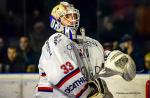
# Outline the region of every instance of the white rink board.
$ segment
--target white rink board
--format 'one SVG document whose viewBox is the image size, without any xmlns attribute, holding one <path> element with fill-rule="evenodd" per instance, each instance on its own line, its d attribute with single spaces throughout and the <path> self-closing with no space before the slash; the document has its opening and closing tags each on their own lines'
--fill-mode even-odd
<svg viewBox="0 0 150 98">
<path fill-rule="evenodd" d="M 34 95 L 34 88 L 36 85 L 38 81 L 38 74 L 0 74 L 0 98 L 35 98 Z M 145 89 L 146 81 L 150 79 L 150 75 L 142 74 L 140 75 L 136 75 L 135 79 L 129 82 L 128 82 L 124 80 L 119 76 L 115 76 L 107 78 L 102 78 L 107 81 L 106 82 L 108 86 L 108 87 L 113 94 L 114 98 L 145 98 Z"/>
<path fill-rule="evenodd" d="M 147 82 L 150 78 L 150 75 L 141 74 L 139 75 L 140 74 L 136 75 L 136 77 L 131 81 L 130 82 L 123 80 L 123 78 L 119 76 L 115 76 L 107 78 L 103 78 L 106 82 L 109 89 L 112 93 L 114 97 L 115 98 L 146 98 L 146 80 Z"/>
<path fill-rule="evenodd" d="M 34 89 L 37 84 L 38 80 L 38 75 L 36 74 L 0 74 L 0 98 L 35 98 L 34 95 Z"/>
</svg>

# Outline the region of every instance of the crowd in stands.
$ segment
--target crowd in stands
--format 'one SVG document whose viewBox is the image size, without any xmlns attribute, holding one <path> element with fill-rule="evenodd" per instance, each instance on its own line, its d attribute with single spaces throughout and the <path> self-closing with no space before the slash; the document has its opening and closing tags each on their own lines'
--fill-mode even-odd
<svg viewBox="0 0 150 98">
<path fill-rule="evenodd" d="M 83 15 L 88 15 L 90 9 L 86 10 L 82 7 L 78 5 L 78 3 L 82 4 L 82 1 L 74 1 L 75 6 L 77 6 L 81 13 L 81 26 L 88 25 L 84 27 L 86 27 L 87 31 L 86 35 L 87 35 L 96 39 L 103 45 L 105 50 L 113 50 L 118 49 L 130 55 L 134 60 L 136 64 L 137 73 L 149 73 L 150 69 L 150 28 L 150 21 L 148 24 L 145 20 L 149 21 L 148 17 L 150 14 L 147 13 L 150 9 L 148 6 L 139 5 L 134 6 L 132 0 L 127 0 L 131 2 L 126 10 L 124 4 L 122 10 L 118 11 L 116 7 L 121 7 L 121 4 L 117 3 L 111 6 L 106 4 L 105 0 L 100 0 L 102 5 L 99 10 L 97 10 L 95 17 L 89 16 L 89 18 Z M 43 14 L 42 10 L 33 4 L 35 6 L 31 6 L 32 10 L 26 13 L 26 17 L 22 17 L 22 13 L 18 12 L 10 8 L 4 13 L 0 13 L 0 73 L 11 73 L 38 72 L 38 62 L 40 55 L 42 46 L 49 36 L 53 34 L 49 28 L 49 10 L 44 12 L 48 14 Z M 87 29 L 93 27 L 92 22 L 95 21 L 94 23 L 99 22 L 97 27 L 93 32 L 93 29 Z M 87 5 L 90 4 L 90 0 L 87 0 Z M 100 18 L 97 20 L 95 19 L 96 15 Z M 143 13 L 145 13 L 147 17 L 143 16 Z M 108 4 L 110 0 L 106 0 Z M 114 0 L 114 2 L 118 2 L 118 0 Z M 42 3 L 38 2 L 40 3 L 36 5 L 40 5 Z M 120 0 L 125 2 L 126 0 Z M 111 9 L 112 6 L 115 9 Z M 97 28 L 101 29 L 97 31 Z M 141 21 L 144 19 L 145 22 Z M 95 1 L 95 5 L 97 4 Z M 29 1 L 35 1 L 31 0 Z M 39 1 L 41 0 L 36 0 Z M 55 0 L 58 1 L 60 0 Z"/>
<path fill-rule="evenodd" d="M 19 19 L 15 14 L 15 13 L 10 10 L 10 13 L 8 10 L 8 17 L 4 17 L 6 18 L 1 25 L 2 25 L 2 28 L 0 30 L 0 72 L 3 73 L 17 73 L 34 72 L 38 72 L 38 61 L 41 53 L 41 49 L 44 43 L 49 37 L 52 34 L 47 29 L 44 22 L 39 14 L 39 10 L 35 9 L 37 10 L 33 10 L 33 14 L 28 17 L 30 17 L 27 21 L 29 25 L 27 25 L 27 32 L 24 32 L 23 26 L 24 28 L 23 20 L 19 21 Z"/>
<path fill-rule="evenodd" d="M 143 46 L 142 48 L 142 45 L 136 45 L 139 43 L 134 42 L 132 37 L 127 34 L 122 37 L 120 43 L 119 41 L 109 42 L 104 42 L 103 45 L 105 50 L 111 50 L 109 51 L 115 50 L 119 50 L 131 56 L 135 62 L 136 66 L 136 72 L 139 73 L 149 73 L 150 69 L 150 51 L 148 51 L 144 52 L 143 48 L 147 48 L 148 49 L 145 45 L 145 47 Z"/>
</svg>

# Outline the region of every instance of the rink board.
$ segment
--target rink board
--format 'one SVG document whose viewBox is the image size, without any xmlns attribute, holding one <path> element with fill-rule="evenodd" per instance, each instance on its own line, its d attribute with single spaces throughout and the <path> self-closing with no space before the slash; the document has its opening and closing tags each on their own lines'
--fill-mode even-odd
<svg viewBox="0 0 150 98">
<path fill-rule="evenodd" d="M 146 74 L 148 75 L 141 74 L 140 75 L 136 75 L 136 76 L 133 80 L 129 82 L 124 80 L 119 76 L 114 76 L 110 78 L 111 77 L 107 78 L 104 78 L 107 83 L 109 89 L 113 94 L 114 98 L 146 98 L 146 83 L 149 79 L 150 81 L 150 75 Z"/>
<path fill-rule="evenodd" d="M 34 98 L 34 89 L 38 81 L 38 74 L 0 74 L 0 98 Z M 107 81 L 106 82 L 108 86 L 108 87 L 113 94 L 114 98 L 146 98 L 146 80 L 147 82 L 150 78 L 150 75 L 146 74 L 139 74 L 137 75 L 136 75 L 135 79 L 129 82 L 125 81 L 119 76 L 115 76 L 107 78 L 102 78 Z"/>
</svg>

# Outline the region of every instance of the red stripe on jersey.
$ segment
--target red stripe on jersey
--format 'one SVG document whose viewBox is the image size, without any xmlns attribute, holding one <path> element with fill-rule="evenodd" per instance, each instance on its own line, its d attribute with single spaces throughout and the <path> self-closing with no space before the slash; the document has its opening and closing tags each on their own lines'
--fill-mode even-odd
<svg viewBox="0 0 150 98">
<path fill-rule="evenodd" d="M 88 84 L 86 84 L 82 90 L 81 88 L 81 90 L 76 96 L 76 98 L 78 98 L 85 92 L 88 87 Z"/>
<path fill-rule="evenodd" d="M 39 76 L 44 76 L 42 77 L 46 76 L 46 74 L 45 72 L 43 73 Z"/>
<path fill-rule="evenodd" d="M 51 87 L 38 87 L 38 91 L 45 92 L 53 92 L 53 88 Z"/>
<path fill-rule="evenodd" d="M 59 82 L 56 86 L 59 88 L 67 81 L 74 76 L 80 72 L 80 71 L 78 67 L 77 69 L 70 73 L 59 81 Z"/>
</svg>

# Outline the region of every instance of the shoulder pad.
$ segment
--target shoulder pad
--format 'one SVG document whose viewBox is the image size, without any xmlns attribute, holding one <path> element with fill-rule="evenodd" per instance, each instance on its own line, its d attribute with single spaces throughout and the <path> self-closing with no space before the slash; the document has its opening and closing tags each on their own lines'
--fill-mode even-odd
<svg viewBox="0 0 150 98">
<path fill-rule="evenodd" d="M 54 48 L 57 47 L 61 47 L 62 48 L 67 45 L 71 43 L 73 41 L 71 40 L 63 34 L 59 33 L 56 33 L 52 35 L 48 40 L 49 44 Z"/>
<path fill-rule="evenodd" d="M 59 44 L 64 40 L 66 40 L 66 36 L 60 33 L 56 33 L 52 35 L 49 39 L 49 43 L 53 44 L 55 46 Z"/>
<path fill-rule="evenodd" d="M 69 45 L 72 41 L 64 35 L 60 33 L 56 33 L 51 36 L 50 37 L 45 43 L 43 47 L 42 48 L 42 52 L 46 54 L 49 54 L 50 56 L 53 55 L 54 52 L 59 51 L 63 51 L 67 49 L 67 45 Z"/>
</svg>

